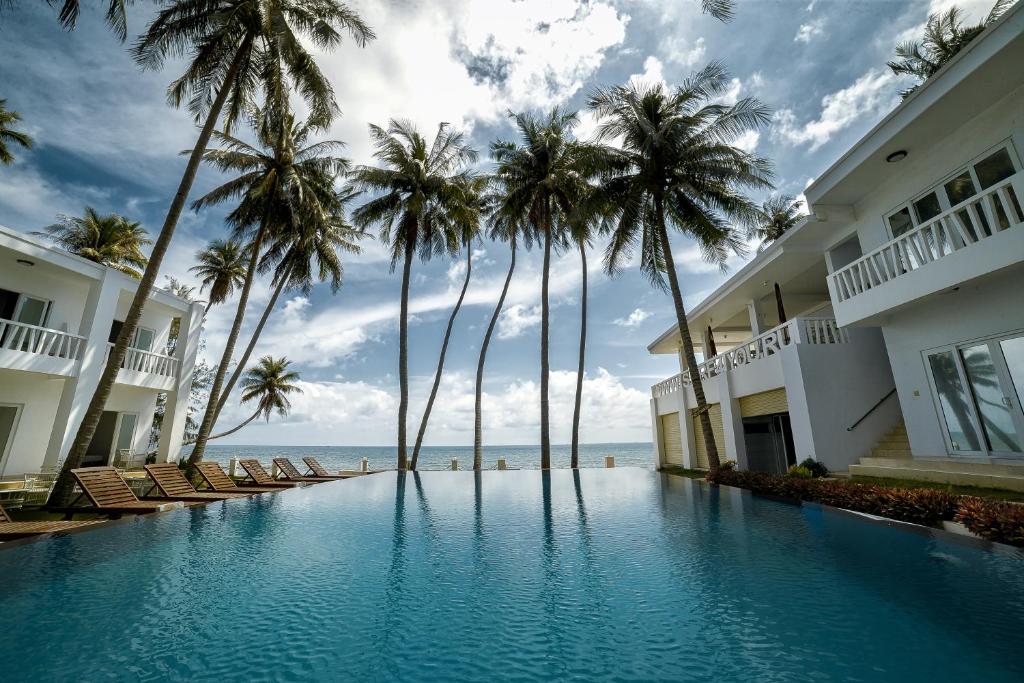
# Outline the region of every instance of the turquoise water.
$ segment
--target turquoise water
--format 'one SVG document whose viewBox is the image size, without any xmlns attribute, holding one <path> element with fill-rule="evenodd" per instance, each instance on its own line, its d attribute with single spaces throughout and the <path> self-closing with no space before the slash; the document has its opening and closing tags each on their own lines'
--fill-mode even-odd
<svg viewBox="0 0 1024 683">
<path fill-rule="evenodd" d="M 227 464 L 232 457 L 250 457 L 258 459 L 267 464 L 275 457 L 290 457 L 298 466 L 304 456 L 315 456 L 323 466 L 332 471 L 344 469 L 358 469 L 362 457 L 368 458 L 371 469 L 387 469 L 397 467 L 396 449 L 392 447 L 306 446 L 229 446 L 210 444 L 204 458 Z M 651 443 L 580 444 L 580 467 L 604 467 L 604 455 L 615 455 L 617 466 L 633 466 L 653 468 L 654 457 Z M 538 445 L 526 446 L 485 446 L 483 450 L 483 469 L 495 469 L 498 457 L 505 457 L 510 468 L 539 469 L 540 461 L 540 449 Z M 458 458 L 460 469 L 472 469 L 473 447 L 425 446 L 421 451 L 418 469 L 450 469 L 452 457 Z M 569 468 L 571 455 L 569 445 L 552 445 L 552 467 Z"/>
<path fill-rule="evenodd" d="M 814 508 L 787 505 L 646 470 L 621 468 L 616 470 L 481 472 L 385 473 L 160 515 L 0 551 L 0 645 L 5 681 L 121 680 L 440 681 L 656 680 L 779 681 L 1020 681 L 1024 675 L 1024 555 L 984 551 Z"/>
</svg>

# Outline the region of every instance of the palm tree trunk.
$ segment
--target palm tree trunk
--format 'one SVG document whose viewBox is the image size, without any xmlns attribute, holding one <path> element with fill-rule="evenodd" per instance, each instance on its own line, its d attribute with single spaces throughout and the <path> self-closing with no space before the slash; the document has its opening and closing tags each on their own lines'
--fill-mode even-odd
<svg viewBox="0 0 1024 683">
<path fill-rule="evenodd" d="M 227 431 L 211 435 L 208 437 L 208 441 L 218 439 L 234 433 L 238 431 L 256 419 L 260 414 L 261 410 L 257 410 L 254 414 L 235 427 Z M 194 440 L 183 442 L 183 446 L 193 445 L 196 441 Z"/>
<path fill-rule="evenodd" d="M 581 320 L 578 367 L 571 444 L 571 468 L 576 470 L 579 466 L 579 427 L 581 412 L 581 405 L 584 375 L 587 328 L 587 289 L 588 283 L 587 262 L 585 250 L 585 246 L 581 241 L 580 252 L 582 267 Z"/>
<path fill-rule="evenodd" d="M 543 218 L 544 224 L 544 248 L 542 286 L 541 351 L 540 405 L 541 417 L 541 470 L 551 469 L 551 453 L 549 415 L 549 331 L 550 322 L 549 301 L 549 272 L 550 268 L 552 232 L 550 222 L 550 214 L 546 205 Z"/>
<path fill-rule="evenodd" d="M 482 466 L 482 384 L 486 355 L 493 332 L 502 309 L 509 288 L 516 262 L 516 244 L 514 238 L 511 242 L 511 259 L 507 275 L 497 304 L 491 318 L 482 343 L 479 357 L 476 377 L 475 396 L 474 451 L 474 470 L 479 471 Z"/>
<path fill-rule="evenodd" d="M 696 402 L 709 464 L 708 479 L 714 479 L 719 469 L 719 457 L 713 434 L 707 403 L 697 365 L 692 341 L 679 285 L 664 217 L 664 209 L 661 199 L 655 199 L 658 222 L 658 229 L 678 325 L 682 341 L 685 360 Z"/>
<path fill-rule="evenodd" d="M 408 383 L 408 304 L 411 268 L 414 255 L 416 232 L 416 224 L 407 229 L 402 281 L 400 313 L 400 343 L 399 366 L 400 398 L 398 420 L 398 445 L 397 468 L 400 472 L 407 470 L 407 431 L 406 424 L 409 398 Z"/>
<path fill-rule="evenodd" d="M 471 278 L 472 252 L 472 246 L 467 243 L 467 269 L 463 285 L 458 299 L 451 313 L 446 329 L 433 384 L 419 428 L 409 469 L 416 470 L 419 454 L 426 431 L 429 418 L 440 385 L 447 350 L 454 322 L 463 302 Z"/>
<path fill-rule="evenodd" d="M 199 166 L 230 90 L 230 84 L 236 77 L 252 40 L 251 32 L 239 47 L 225 76 L 187 163 L 186 167 L 146 266 L 119 334 L 112 349 L 68 454 L 64 461 L 60 474 L 48 501 L 48 506 L 65 507 L 71 503 L 74 485 L 70 470 L 79 466 L 94 435 L 132 337 L 140 320 L 143 308 L 150 294 L 197 173 Z"/>
<path fill-rule="evenodd" d="M 249 264 L 231 329 L 227 338 L 221 360 L 216 370 L 204 416 L 197 434 L 195 447 L 189 457 L 189 463 L 193 465 L 201 461 L 204 455 L 206 443 L 212 430 L 217 410 L 217 404 L 222 388 L 227 367 L 230 363 L 236 342 L 239 335 L 246 311 L 248 299 L 256 273 L 262 244 L 269 227 L 269 215 L 264 215 L 257 233 L 252 243 Z"/>
<path fill-rule="evenodd" d="M 213 421 L 215 425 L 218 418 L 226 403 L 227 399 L 244 370 L 259 339 L 271 312 L 275 307 L 289 275 L 291 270 L 290 266 L 279 280 L 242 356 L 234 369 L 218 399 Z"/>
</svg>

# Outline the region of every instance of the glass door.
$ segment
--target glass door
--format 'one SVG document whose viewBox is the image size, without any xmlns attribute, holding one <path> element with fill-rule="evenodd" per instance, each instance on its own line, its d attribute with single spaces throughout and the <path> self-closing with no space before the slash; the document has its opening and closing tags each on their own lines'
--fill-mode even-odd
<svg viewBox="0 0 1024 683">
<path fill-rule="evenodd" d="M 0 476 L 2 476 L 6 468 L 8 456 L 11 449 L 20 414 L 21 408 L 20 404 L 0 404 Z"/>
<path fill-rule="evenodd" d="M 117 431 L 117 437 L 115 441 L 115 456 L 114 461 L 117 462 L 123 459 L 128 460 L 134 455 L 134 438 L 138 415 L 134 413 L 121 413 Z"/>
</svg>

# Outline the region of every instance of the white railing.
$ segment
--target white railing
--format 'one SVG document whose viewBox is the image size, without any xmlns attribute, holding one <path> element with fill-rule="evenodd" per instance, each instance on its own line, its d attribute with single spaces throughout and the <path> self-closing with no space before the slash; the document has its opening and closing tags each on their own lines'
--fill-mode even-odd
<svg viewBox="0 0 1024 683">
<path fill-rule="evenodd" d="M 700 377 L 704 380 L 777 354 L 784 348 L 796 344 L 844 344 L 850 342 L 849 333 L 837 325 L 835 319 L 819 317 L 797 317 L 770 330 L 726 352 L 717 355 L 703 362 L 697 366 Z M 682 382 L 687 386 L 691 384 L 689 371 L 681 374 Z"/>
<path fill-rule="evenodd" d="M 125 356 L 120 367 L 126 370 L 172 378 L 177 376 L 179 361 L 175 357 L 134 348 L 128 348 Z M 108 346 L 107 357 L 114 346 L 111 342 Z"/>
<path fill-rule="evenodd" d="M 1020 213 L 1019 197 L 1013 186 L 1024 174 L 1017 173 L 893 240 L 830 275 L 839 302 L 843 302 L 882 284 L 900 277 L 1002 231 L 1020 226 L 1024 220 Z"/>
<path fill-rule="evenodd" d="M 53 329 L 0 319 L 0 349 L 19 351 L 70 360 L 78 360 L 85 341 L 84 337 Z"/>
<path fill-rule="evenodd" d="M 682 374 L 677 374 L 669 378 L 660 382 L 652 387 L 652 396 L 655 398 L 660 398 L 671 394 L 680 391 L 683 385 L 682 380 Z"/>
</svg>

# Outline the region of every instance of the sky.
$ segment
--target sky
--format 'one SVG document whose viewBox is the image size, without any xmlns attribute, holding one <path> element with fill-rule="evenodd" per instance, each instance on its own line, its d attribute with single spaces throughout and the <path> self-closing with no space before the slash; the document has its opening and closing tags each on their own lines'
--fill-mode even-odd
<svg viewBox="0 0 1024 683">
<path fill-rule="evenodd" d="M 725 25 L 702 13 L 697 0 L 350 0 L 379 37 L 363 50 L 349 43 L 317 60 L 334 85 L 343 114 L 323 137 L 346 142 L 346 155 L 356 164 L 373 164 L 367 124 L 409 118 L 428 136 L 444 121 L 463 131 L 481 155 L 480 170 L 490 169 L 486 153 L 491 140 L 513 136 L 506 113 L 562 106 L 581 111 L 592 88 L 636 79 L 675 84 L 713 60 L 724 62 L 733 79 L 724 101 L 756 96 L 773 110 L 772 124 L 738 143 L 775 163 L 775 192 L 796 196 L 899 102 L 900 81 L 884 66 L 898 42 L 918 35 L 929 13 L 950 7 L 950 0 L 738 0 L 735 19 Z M 27 232 L 52 223 L 58 214 L 81 215 L 84 206 L 123 214 L 157 233 L 184 166 L 180 151 L 191 147 L 197 131 L 187 112 L 166 105 L 165 88 L 181 72 L 182 62 L 168 63 L 162 71 L 141 71 L 103 23 L 99 2 L 87 0 L 76 31 L 62 31 L 46 3 L 24 0 L 0 12 L 0 97 L 21 114 L 37 145 L 0 172 L 0 225 Z M 395 443 L 398 396 L 397 365 L 400 272 L 391 273 L 386 246 L 367 238 L 362 254 L 346 258 L 344 285 L 336 295 L 325 286 L 283 297 L 255 352 L 289 358 L 302 377 L 290 416 L 251 424 L 222 442 L 239 444 L 308 445 L 390 445 Z M 674 322 L 670 297 L 649 285 L 634 264 L 611 280 L 602 269 L 603 244 L 597 242 L 588 254 L 589 312 L 581 438 L 586 443 L 650 441 L 649 387 L 679 371 L 674 356 L 650 356 L 645 347 Z M 520 253 L 508 299 L 490 348 L 484 382 L 484 434 L 487 445 L 539 443 L 539 345 L 540 253 Z M 480 342 L 504 280 L 510 254 L 505 246 L 485 241 L 474 246 L 472 282 L 454 328 L 443 380 L 427 433 L 427 445 L 472 445 L 473 387 Z M 411 433 L 415 433 L 432 381 L 445 326 L 463 278 L 465 263 L 441 260 L 414 264 L 410 310 Z M 577 251 L 557 255 L 552 268 L 551 389 L 553 441 L 569 442 L 579 338 L 581 264 Z M 194 254 L 211 239 L 225 237 L 224 208 L 184 213 L 161 272 L 193 285 Z M 687 305 L 692 307 L 728 278 L 716 266 L 703 262 L 693 244 L 677 234 L 673 248 Z M 214 307 L 204 328 L 206 358 L 219 360 L 236 303 Z M 243 340 L 270 297 L 267 282 L 255 284 Z M 153 4 L 143 3 L 131 10 L 129 34 L 139 34 L 153 14 Z M 194 184 L 193 199 L 226 180 L 215 171 L 203 168 Z M 217 428 L 232 427 L 251 413 L 233 398 Z M 991 1 L 961 0 L 969 19 L 982 18 Z M 594 120 L 583 110 L 578 134 L 584 138 L 594 130 Z M 746 259 L 736 255 L 727 264 L 733 273 Z"/>
</svg>

